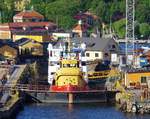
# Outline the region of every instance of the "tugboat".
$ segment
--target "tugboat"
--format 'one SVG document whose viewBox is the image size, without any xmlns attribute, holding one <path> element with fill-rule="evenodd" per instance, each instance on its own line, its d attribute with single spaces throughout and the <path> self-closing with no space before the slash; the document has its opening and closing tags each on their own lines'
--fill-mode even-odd
<svg viewBox="0 0 150 119">
<path fill-rule="evenodd" d="M 86 90 L 87 84 L 84 79 L 83 74 L 79 67 L 79 61 L 75 59 L 70 59 L 72 60 L 66 59 L 62 59 L 60 62 L 60 69 L 55 73 L 53 83 L 51 87 L 50 86 L 50 90 L 55 91 L 64 91 L 62 92 L 69 91 L 67 92 L 75 91 L 79 91 Z"/>
</svg>

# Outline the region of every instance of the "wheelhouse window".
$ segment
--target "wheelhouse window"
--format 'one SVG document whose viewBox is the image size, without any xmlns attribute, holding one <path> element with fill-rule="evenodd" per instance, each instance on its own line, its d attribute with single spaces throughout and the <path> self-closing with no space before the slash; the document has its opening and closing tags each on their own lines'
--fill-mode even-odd
<svg viewBox="0 0 150 119">
<path fill-rule="evenodd" d="M 86 56 L 89 57 L 91 55 L 88 53 L 86 53 Z"/>
<path fill-rule="evenodd" d="M 97 53 L 95 53 L 95 57 L 99 57 L 99 54 Z"/>
<path fill-rule="evenodd" d="M 64 69 L 65 68 L 70 67 L 77 67 L 77 64 L 63 64 Z"/>
<path fill-rule="evenodd" d="M 141 83 L 147 83 L 147 78 L 145 77 L 141 77 Z"/>
<path fill-rule="evenodd" d="M 114 45 L 112 45 L 112 49 L 115 49 L 117 47 Z"/>
<path fill-rule="evenodd" d="M 84 61 L 81 62 L 82 66 L 86 66 L 86 62 Z"/>
</svg>

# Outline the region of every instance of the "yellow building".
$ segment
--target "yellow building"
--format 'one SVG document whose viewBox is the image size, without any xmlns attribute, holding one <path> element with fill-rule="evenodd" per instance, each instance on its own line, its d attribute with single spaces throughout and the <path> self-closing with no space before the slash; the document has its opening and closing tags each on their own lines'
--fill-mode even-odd
<svg viewBox="0 0 150 119">
<path fill-rule="evenodd" d="M 1 45 L 3 44 L 1 44 L 0 49 L 0 55 L 4 56 L 6 59 L 15 59 L 16 58 L 18 54 L 18 50 L 15 48 L 6 44 Z"/>
<path fill-rule="evenodd" d="M 24 38 L 21 39 L 15 42 L 18 44 L 19 50 L 19 54 L 22 55 L 29 55 L 38 56 L 42 56 L 43 54 L 43 45 L 41 43 L 34 41 L 30 39 Z"/>
<path fill-rule="evenodd" d="M 51 41 L 51 37 L 47 35 L 27 35 L 29 34 L 25 35 L 21 35 L 13 34 L 13 41 L 16 41 L 23 38 L 30 39 L 34 40 L 34 41 L 42 43 L 45 42 L 50 42 Z"/>
<path fill-rule="evenodd" d="M 140 70 L 142 71 L 139 71 L 135 72 L 137 71 L 132 72 L 128 72 L 126 75 L 125 85 L 128 87 L 136 87 L 143 86 L 147 86 L 149 81 L 150 81 L 150 71 L 146 70 L 148 71 L 144 71 Z"/>
</svg>

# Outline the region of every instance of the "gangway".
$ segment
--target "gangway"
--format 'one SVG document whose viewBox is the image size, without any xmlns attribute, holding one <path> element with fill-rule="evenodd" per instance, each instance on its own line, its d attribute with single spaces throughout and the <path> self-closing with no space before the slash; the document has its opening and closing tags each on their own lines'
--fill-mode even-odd
<svg viewBox="0 0 150 119">
<path fill-rule="evenodd" d="M 59 92 L 64 93 L 68 93 L 68 91 L 64 92 L 65 91 L 53 91 L 49 90 L 49 87 L 51 86 L 47 85 L 39 85 L 25 84 L 16 84 L 14 88 L 14 84 L 10 84 L 8 85 L 6 87 L 6 85 L 0 88 L 4 89 L 2 90 L 4 91 L 8 90 L 13 91 L 18 91 L 27 92 L 31 93 L 29 92 L 44 93 L 54 93 Z M 78 90 L 80 91 L 72 91 L 72 93 L 88 92 L 105 92 L 106 90 L 106 88 L 104 87 L 102 87 L 101 90 L 95 90 L 97 89 L 92 90 L 88 90 L 82 91 Z"/>
</svg>

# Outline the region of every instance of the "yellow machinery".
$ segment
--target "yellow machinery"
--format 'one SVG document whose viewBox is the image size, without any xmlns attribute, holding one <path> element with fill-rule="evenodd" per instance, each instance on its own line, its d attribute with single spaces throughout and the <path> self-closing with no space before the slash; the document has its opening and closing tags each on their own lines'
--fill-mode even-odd
<svg viewBox="0 0 150 119">
<path fill-rule="evenodd" d="M 88 72 L 88 79 L 90 80 L 99 79 L 97 78 L 102 78 L 115 77 L 121 77 L 122 76 L 120 72 L 118 70 L 114 69 L 110 70 L 108 70 L 96 72 Z"/>
<path fill-rule="evenodd" d="M 116 81 L 114 86 L 115 90 L 120 91 L 120 92 L 122 96 L 122 98 L 127 99 L 131 99 L 133 94 L 132 93 L 127 91 L 121 84 L 119 81 Z"/>
<path fill-rule="evenodd" d="M 110 81 L 111 77 L 113 79 L 117 79 L 112 81 L 114 81 L 113 85 L 114 83 L 113 89 L 120 92 L 124 98 L 129 99 L 133 96 L 132 95 L 131 93 L 126 91 L 124 87 L 121 85 L 120 80 L 121 82 L 124 76 L 123 77 L 123 73 L 120 72 L 116 69 L 113 69 L 104 71 L 96 72 L 88 72 L 88 79 L 91 80 L 100 79 L 104 78 L 108 78 Z"/>
</svg>

